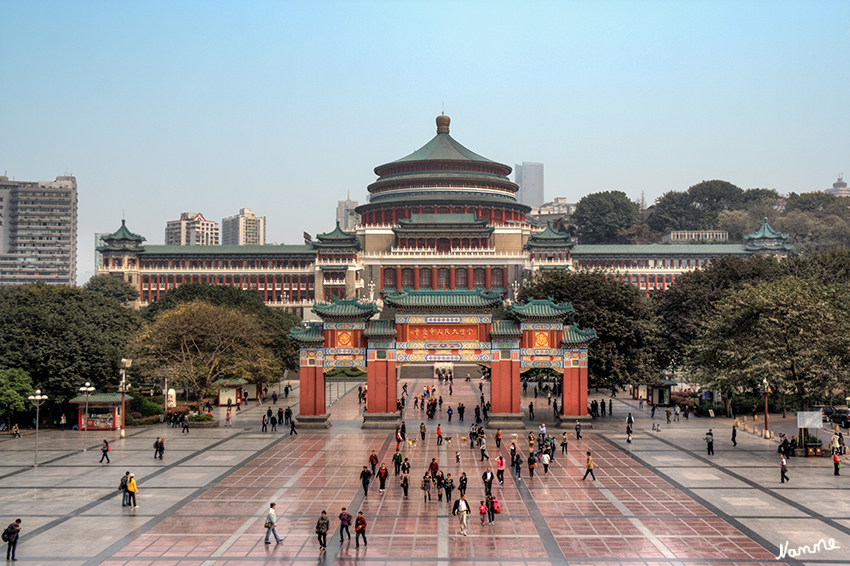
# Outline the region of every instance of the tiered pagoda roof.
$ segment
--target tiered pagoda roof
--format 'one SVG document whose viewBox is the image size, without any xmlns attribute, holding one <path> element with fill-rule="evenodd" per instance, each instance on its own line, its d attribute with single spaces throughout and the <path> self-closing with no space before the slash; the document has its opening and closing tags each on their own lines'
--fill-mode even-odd
<svg viewBox="0 0 850 566">
<path fill-rule="evenodd" d="M 291 328 L 289 332 L 289 338 L 301 345 L 309 345 L 324 344 L 324 333 L 322 323 L 313 322 L 303 326 Z"/>
<path fill-rule="evenodd" d="M 576 243 L 575 239 L 570 234 L 563 232 L 559 232 L 552 228 L 551 222 L 547 222 L 546 228 L 543 231 L 531 234 L 525 246 L 525 249 L 558 248 L 572 248 Z"/>
<path fill-rule="evenodd" d="M 371 320 L 367 322 L 365 331 L 364 333 L 367 338 L 396 338 L 396 328 L 394 320 L 378 320 Z"/>
<path fill-rule="evenodd" d="M 789 238 L 789 234 L 776 231 L 769 225 L 767 216 L 765 217 L 763 225 L 758 231 L 744 236 L 747 250 L 757 251 L 758 250 L 780 250 L 789 251 L 793 250 L 793 245 L 787 244 Z"/>
<path fill-rule="evenodd" d="M 135 252 L 144 251 L 143 243 L 145 238 L 128 230 L 126 227 L 124 218 L 122 220 L 121 226 L 117 231 L 102 238 L 104 245 L 97 247 L 97 251 L 101 252 L 110 251 L 128 251 Z"/>
<path fill-rule="evenodd" d="M 564 328 L 562 340 L 562 344 L 569 345 L 583 345 L 599 338 L 595 329 L 580 329 L 577 322 L 571 325 Z"/>
<path fill-rule="evenodd" d="M 553 321 L 562 322 L 565 317 L 575 312 L 570 302 L 560 303 L 555 303 L 551 296 L 547 300 L 530 298 L 527 303 L 515 303 L 511 306 L 509 311 L 523 322 L 536 322 Z"/>
<path fill-rule="evenodd" d="M 493 321 L 490 335 L 495 338 L 521 338 L 522 332 L 520 325 L 518 322 L 511 320 L 496 320 L 498 321 Z"/>
<path fill-rule="evenodd" d="M 365 303 L 361 302 L 356 299 L 346 299 L 333 298 L 333 301 L 329 303 L 316 303 L 312 309 L 312 311 L 324 320 L 332 319 L 336 321 L 344 320 L 347 321 L 366 321 L 379 312 L 378 306 L 374 303 Z"/>
<path fill-rule="evenodd" d="M 392 291 L 384 297 L 384 302 L 387 306 L 408 311 L 449 311 L 453 310 L 466 312 L 488 310 L 498 307 L 502 302 L 502 290 L 498 289 L 489 290 L 477 288 L 472 290 L 414 290 L 406 289 L 399 291 Z"/>
<path fill-rule="evenodd" d="M 327 233 L 316 235 L 318 241 L 312 243 L 313 247 L 321 249 L 328 248 L 351 248 L 360 249 L 360 243 L 355 234 L 343 231 L 340 227 L 338 220 L 335 229 Z"/>
</svg>

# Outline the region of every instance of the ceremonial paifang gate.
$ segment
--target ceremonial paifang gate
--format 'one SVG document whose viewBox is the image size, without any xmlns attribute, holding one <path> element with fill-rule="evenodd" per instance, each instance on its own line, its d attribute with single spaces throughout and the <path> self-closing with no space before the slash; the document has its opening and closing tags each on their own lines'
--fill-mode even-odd
<svg viewBox="0 0 850 566">
<path fill-rule="evenodd" d="M 394 313 L 391 318 L 372 320 L 380 311 L 376 303 L 334 299 L 332 303 L 316 304 L 312 310 L 323 320 L 290 331 L 290 337 L 300 345 L 300 410 L 297 419 L 301 426 L 323 427 L 330 426 L 325 404 L 325 372 L 336 367 L 358 367 L 367 373 L 368 394 L 364 428 L 393 428 L 401 422 L 397 407 L 399 368 L 409 364 L 433 364 L 439 362 L 469 363 L 489 366 L 491 370 L 491 401 L 490 427 L 523 428 L 520 400 L 520 374 L 532 368 L 550 368 L 563 375 L 563 393 L 559 411 L 564 418 L 582 418 L 587 416 L 587 346 L 597 337 L 594 329 L 579 329 L 577 324 L 565 325 L 565 320 L 574 313 L 571 303 L 556 303 L 551 299 L 512 304 L 506 308 L 508 319 L 494 321 L 491 313 L 503 305 L 502 293 L 497 290 L 402 290 L 389 292 L 383 299 L 384 315 Z"/>
</svg>

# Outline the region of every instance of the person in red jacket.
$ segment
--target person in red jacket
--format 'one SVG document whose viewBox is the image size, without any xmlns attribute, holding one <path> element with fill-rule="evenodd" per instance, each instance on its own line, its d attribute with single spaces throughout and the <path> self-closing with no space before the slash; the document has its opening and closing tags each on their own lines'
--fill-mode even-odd
<svg viewBox="0 0 850 566">
<path fill-rule="evenodd" d="M 359 548 L 359 540 L 362 536 L 365 547 L 368 543 L 367 542 L 365 531 L 367 524 L 362 512 L 358 512 L 358 515 L 355 521 L 355 536 L 356 544 L 355 548 Z"/>
<path fill-rule="evenodd" d="M 377 473 L 380 484 L 380 491 L 382 494 L 385 490 L 385 486 L 386 480 L 389 474 L 389 472 L 384 463 L 382 463 Z"/>
</svg>

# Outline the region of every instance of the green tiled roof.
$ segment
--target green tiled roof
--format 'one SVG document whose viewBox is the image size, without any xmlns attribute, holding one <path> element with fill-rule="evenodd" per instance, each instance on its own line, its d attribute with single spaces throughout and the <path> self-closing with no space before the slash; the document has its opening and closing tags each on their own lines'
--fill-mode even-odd
<svg viewBox="0 0 850 566">
<path fill-rule="evenodd" d="M 551 222 L 547 222 L 546 228 L 541 232 L 531 234 L 525 246 L 526 248 L 545 247 L 566 246 L 570 247 L 575 245 L 575 240 L 567 233 L 555 231 L 552 227 Z"/>
<path fill-rule="evenodd" d="M 496 337 L 522 337 L 522 331 L 520 326 L 516 321 L 510 320 L 498 320 L 492 322 L 491 336 Z"/>
<path fill-rule="evenodd" d="M 231 387 L 248 384 L 248 380 L 241 378 L 223 378 L 215 381 L 213 384 L 222 387 Z"/>
<path fill-rule="evenodd" d="M 340 226 L 338 221 L 335 228 L 332 232 L 317 235 L 318 241 L 311 244 L 315 247 L 353 247 L 360 248 L 359 241 L 355 234 L 343 231 Z"/>
<path fill-rule="evenodd" d="M 117 231 L 102 238 L 104 244 L 95 249 L 100 252 L 111 251 L 126 251 L 139 252 L 145 250 L 142 244 L 145 240 L 145 238 L 129 231 L 126 227 L 124 219 L 120 227 Z"/>
<path fill-rule="evenodd" d="M 230 254 L 238 256 L 296 254 L 315 256 L 313 245 L 282 245 L 253 245 L 249 246 L 227 245 L 197 245 L 185 246 L 163 245 L 151 245 L 145 246 L 144 255 L 226 255 Z"/>
<path fill-rule="evenodd" d="M 372 320 L 367 322 L 365 332 L 365 336 L 370 337 L 389 337 L 396 338 L 396 328 L 394 320 Z"/>
<path fill-rule="evenodd" d="M 323 325 L 320 323 L 311 323 L 305 326 L 291 328 L 289 332 L 289 338 L 297 342 L 304 343 L 324 343 L 324 338 Z"/>
<path fill-rule="evenodd" d="M 491 309 L 501 304 L 502 300 L 502 291 L 497 289 L 489 290 L 477 288 L 472 290 L 411 290 L 393 291 L 384 298 L 385 304 L 397 308 L 412 309 Z"/>
<path fill-rule="evenodd" d="M 565 328 L 563 334 L 562 343 L 567 344 L 580 344 L 589 342 L 598 339 L 597 333 L 595 329 L 580 329 L 577 323 L 573 323 L 573 324 Z"/>
<path fill-rule="evenodd" d="M 396 163 L 413 161 L 436 160 L 471 161 L 496 163 L 471 151 L 452 138 L 449 134 L 438 133 L 435 137 L 422 147 L 411 154 L 397 160 L 391 163 Z"/>
<path fill-rule="evenodd" d="M 145 238 L 129 231 L 126 227 L 124 218 L 122 219 L 122 223 L 120 228 L 115 232 L 104 237 L 103 239 L 104 241 L 113 240 L 128 240 L 140 242 L 145 241 Z"/>
<path fill-rule="evenodd" d="M 88 401 L 90 404 L 95 403 L 120 403 L 122 398 L 120 393 L 94 393 L 88 397 Z M 79 395 L 69 401 L 69 403 L 78 404 L 86 404 L 86 397 L 83 395 Z M 125 394 L 125 402 L 132 400 L 132 396 Z"/>
<path fill-rule="evenodd" d="M 768 218 L 765 216 L 763 226 L 756 232 L 744 236 L 745 240 L 752 244 L 751 240 L 758 240 L 769 239 L 774 240 L 778 239 L 785 240 L 789 239 L 789 234 L 778 232 L 771 228 L 768 222 Z"/>
<path fill-rule="evenodd" d="M 554 319 L 561 320 L 568 315 L 575 312 L 570 302 L 560 303 L 555 303 L 551 297 L 545 300 L 530 298 L 527 303 L 515 303 L 511 306 L 510 311 L 522 320 L 531 319 Z"/>
<path fill-rule="evenodd" d="M 572 256 L 579 259 L 583 256 L 626 255 L 630 257 L 646 256 L 693 255 L 704 256 L 737 255 L 750 255 L 745 245 L 735 244 L 708 244 L 704 245 L 694 244 L 661 244 L 639 245 L 586 245 L 578 244 L 573 247 L 571 251 Z"/>
<path fill-rule="evenodd" d="M 362 303 L 355 299 L 350 299 L 346 300 L 334 298 L 332 303 L 316 303 L 312 309 L 312 311 L 324 319 L 327 318 L 351 318 L 366 319 L 370 318 L 379 312 L 377 305 L 374 303 Z"/>
</svg>

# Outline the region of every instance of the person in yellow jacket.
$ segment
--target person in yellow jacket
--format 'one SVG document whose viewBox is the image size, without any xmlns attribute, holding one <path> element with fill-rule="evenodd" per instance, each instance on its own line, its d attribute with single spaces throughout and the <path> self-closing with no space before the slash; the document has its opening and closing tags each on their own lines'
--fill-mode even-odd
<svg viewBox="0 0 850 566">
<path fill-rule="evenodd" d="M 134 474 L 130 474 L 129 479 L 127 485 L 127 490 L 129 495 L 128 499 L 128 503 L 131 502 L 134 508 L 138 508 L 136 497 L 139 492 L 135 478 Z"/>
<path fill-rule="evenodd" d="M 586 467 L 586 471 L 582 479 L 585 480 L 588 474 L 592 475 L 591 476 L 593 481 L 596 481 L 593 469 L 593 462 L 590 450 L 587 453 Z"/>
</svg>

